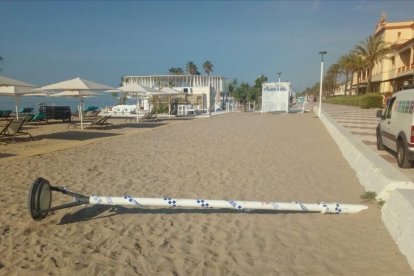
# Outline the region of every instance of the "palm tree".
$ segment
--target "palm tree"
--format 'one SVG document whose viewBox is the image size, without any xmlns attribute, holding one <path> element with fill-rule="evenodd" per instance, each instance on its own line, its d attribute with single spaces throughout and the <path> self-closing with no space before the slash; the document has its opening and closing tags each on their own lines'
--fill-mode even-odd
<svg viewBox="0 0 414 276">
<path fill-rule="evenodd" d="M 186 69 L 188 74 L 192 75 L 196 75 L 198 71 L 197 66 L 191 61 L 189 61 L 186 65 Z"/>
<path fill-rule="evenodd" d="M 353 55 L 352 53 L 348 53 L 350 54 L 342 55 L 338 61 L 339 66 L 341 70 L 345 75 L 345 82 L 344 95 L 347 95 L 348 87 L 349 76 L 352 70 L 353 62 Z"/>
<path fill-rule="evenodd" d="M 173 75 L 182 75 L 184 74 L 184 70 L 180 67 L 173 67 L 169 69 L 169 72 Z"/>
<path fill-rule="evenodd" d="M 325 86 L 327 91 L 328 91 L 328 95 L 333 95 L 337 86 L 337 82 L 338 76 L 340 73 L 340 65 L 336 63 L 330 66 L 325 75 L 324 86 Z"/>
<path fill-rule="evenodd" d="M 358 95 L 359 93 L 359 77 L 362 72 L 366 69 L 366 65 L 364 59 L 359 55 L 354 54 L 352 57 L 352 61 L 351 74 L 353 76 L 355 72 L 356 74 L 357 84 L 356 91 Z M 353 77 L 351 80 L 351 88 L 353 84 Z"/>
<path fill-rule="evenodd" d="M 376 62 L 380 60 L 389 53 L 391 49 L 390 45 L 385 43 L 380 37 L 370 36 L 363 41 L 360 41 L 360 43 L 354 47 L 354 52 L 359 55 L 363 58 L 365 62 L 367 67 L 368 75 L 367 92 L 370 92 L 371 87 L 372 71 Z"/>
<path fill-rule="evenodd" d="M 238 86 L 234 94 L 234 98 L 241 103 L 244 107 L 244 111 L 246 111 L 246 103 L 250 88 L 249 84 L 242 82 L 239 87 Z"/>
<path fill-rule="evenodd" d="M 255 94 L 254 92 L 255 101 L 258 102 L 261 97 L 262 93 L 262 84 L 268 81 L 268 79 L 265 75 L 261 74 L 263 75 L 258 76 L 255 81 L 254 90 Z"/>
<path fill-rule="evenodd" d="M 232 97 L 235 92 L 236 91 L 238 86 L 238 82 L 237 79 L 233 79 L 231 83 L 230 83 L 228 88 L 229 92 L 229 96 Z"/>
<path fill-rule="evenodd" d="M 213 73 L 213 64 L 209 61 L 208 60 L 204 62 L 203 67 L 204 70 L 208 76 L 209 76 L 212 71 Z"/>
</svg>

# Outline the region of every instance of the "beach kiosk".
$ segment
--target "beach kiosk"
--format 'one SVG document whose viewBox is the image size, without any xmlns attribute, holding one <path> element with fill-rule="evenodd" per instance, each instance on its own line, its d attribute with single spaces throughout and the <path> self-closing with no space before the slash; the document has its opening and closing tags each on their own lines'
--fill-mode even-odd
<svg viewBox="0 0 414 276">
<path fill-rule="evenodd" d="M 289 108 L 290 98 L 293 92 L 291 82 L 273 82 L 271 83 L 262 83 L 262 112 L 277 112 L 275 111 L 284 112 L 289 112 Z"/>
</svg>

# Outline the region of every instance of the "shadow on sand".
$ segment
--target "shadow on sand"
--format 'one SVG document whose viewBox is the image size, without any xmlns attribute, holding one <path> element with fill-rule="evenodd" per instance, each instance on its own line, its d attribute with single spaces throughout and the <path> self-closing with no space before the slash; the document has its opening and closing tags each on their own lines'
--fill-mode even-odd
<svg viewBox="0 0 414 276">
<path fill-rule="evenodd" d="M 16 156 L 16 154 L 1 153 L 0 154 L 0 158 L 5 158 L 13 156 Z"/>
<path fill-rule="evenodd" d="M 67 131 L 65 132 L 61 132 L 53 133 L 49 134 L 39 135 L 35 137 L 36 140 L 45 139 L 52 139 L 71 140 L 84 141 L 86 140 L 100 138 L 116 136 L 121 134 L 112 133 L 108 132 L 96 132 L 74 131 Z"/>
<path fill-rule="evenodd" d="M 150 209 L 134 207 L 128 208 L 117 205 L 113 206 L 107 205 L 95 205 L 83 208 L 72 213 L 65 214 L 61 219 L 57 225 L 61 225 L 106 218 L 118 215 L 124 215 L 133 214 L 137 215 L 156 214 L 163 214 L 167 215 L 178 214 L 284 214 L 301 213 L 303 212 L 291 211 L 265 210 L 245 210 L 241 211 L 229 209 L 203 209 L 189 208 L 185 209 L 181 208 L 154 208 Z"/>
</svg>

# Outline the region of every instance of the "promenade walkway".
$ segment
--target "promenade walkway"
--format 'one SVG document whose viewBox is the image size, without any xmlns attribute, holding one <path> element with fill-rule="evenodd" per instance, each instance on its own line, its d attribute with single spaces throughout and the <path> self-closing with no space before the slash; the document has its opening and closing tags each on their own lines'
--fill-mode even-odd
<svg viewBox="0 0 414 276">
<path fill-rule="evenodd" d="M 351 133 L 351 134 L 362 142 L 373 151 L 402 173 L 407 176 L 410 180 L 414 182 L 414 168 L 408 169 L 402 169 L 398 167 L 395 153 L 388 150 L 380 151 L 376 149 L 376 127 L 380 118 L 376 118 L 376 113 L 378 109 L 362 109 L 358 107 L 350 106 L 327 104 L 322 104 L 322 111 L 328 116 Z"/>
</svg>

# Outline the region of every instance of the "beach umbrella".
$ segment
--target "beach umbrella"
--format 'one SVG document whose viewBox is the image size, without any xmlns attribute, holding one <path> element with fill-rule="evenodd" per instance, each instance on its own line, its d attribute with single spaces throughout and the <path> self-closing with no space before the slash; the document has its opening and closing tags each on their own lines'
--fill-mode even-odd
<svg viewBox="0 0 414 276">
<path fill-rule="evenodd" d="M 181 199 L 168 197 L 158 198 L 142 198 L 125 195 L 121 197 L 103 196 L 94 195 L 90 196 L 83 195 L 72 191 L 62 186 L 52 186 L 49 181 L 39 176 L 32 184 L 29 190 L 28 197 L 28 206 L 30 215 L 33 219 L 38 221 L 43 219 L 47 216 L 49 212 L 57 210 L 86 204 L 103 205 L 133 205 L 141 208 L 150 207 L 167 207 L 174 208 L 178 207 L 210 209 L 214 208 L 229 209 L 242 212 L 252 210 L 270 210 L 278 212 L 306 212 L 333 213 L 337 214 L 346 213 L 356 213 L 368 208 L 367 206 L 357 204 L 323 203 L 279 202 L 270 202 L 231 200 L 189 199 Z M 51 207 L 52 197 L 52 191 L 72 196 L 72 202 L 56 206 Z"/>
<path fill-rule="evenodd" d="M 0 86 L 10 86 L 27 87 L 35 87 L 35 85 L 28 83 L 20 81 L 10 78 L 4 76 L 0 76 Z"/>
<path fill-rule="evenodd" d="M 39 93 L 42 91 L 37 91 L 32 88 L 36 87 L 36 86 L 32 84 L 12 79 L 7 77 L 1 76 L 0 77 L 0 96 L 5 96 L 14 97 L 15 99 L 15 109 L 16 119 L 19 119 L 18 115 L 18 106 L 20 101 L 20 97 L 26 94 L 33 93 Z"/>
<path fill-rule="evenodd" d="M 79 113 L 81 121 L 81 127 L 83 130 L 83 122 L 82 109 L 81 102 L 83 97 L 92 96 L 97 96 L 95 95 L 87 95 L 90 94 L 94 91 L 102 91 L 106 90 L 115 89 L 113 87 L 82 79 L 78 77 L 73 79 L 72 79 L 52 84 L 41 87 L 42 90 L 62 91 L 66 93 L 60 96 L 78 97 L 80 102 L 79 109 Z M 65 91 L 74 91 L 73 94 L 75 95 L 69 95 L 70 93 Z"/>
<path fill-rule="evenodd" d="M 83 109 L 82 105 L 82 102 L 85 97 L 89 97 L 100 96 L 102 95 L 98 93 L 93 91 L 87 90 L 77 90 L 79 91 L 73 90 L 65 90 L 67 91 L 58 92 L 51 95 L 53 97 L 71 97 L 78 98 L 79 100 L 78 110 L 81 123 L 81 127 L 83 130 L 83 115 L 82 111 Z"/>
<path fill-rule="evenodd" d="M 78 77 L 73 79 L 60 82 L 44 86 L 39 89 L 46 90 L 73 90 L 77 91 L 82 90 L 105 90 L 114 89 L 113 87 L 82 79 Z"/>
</svg>

